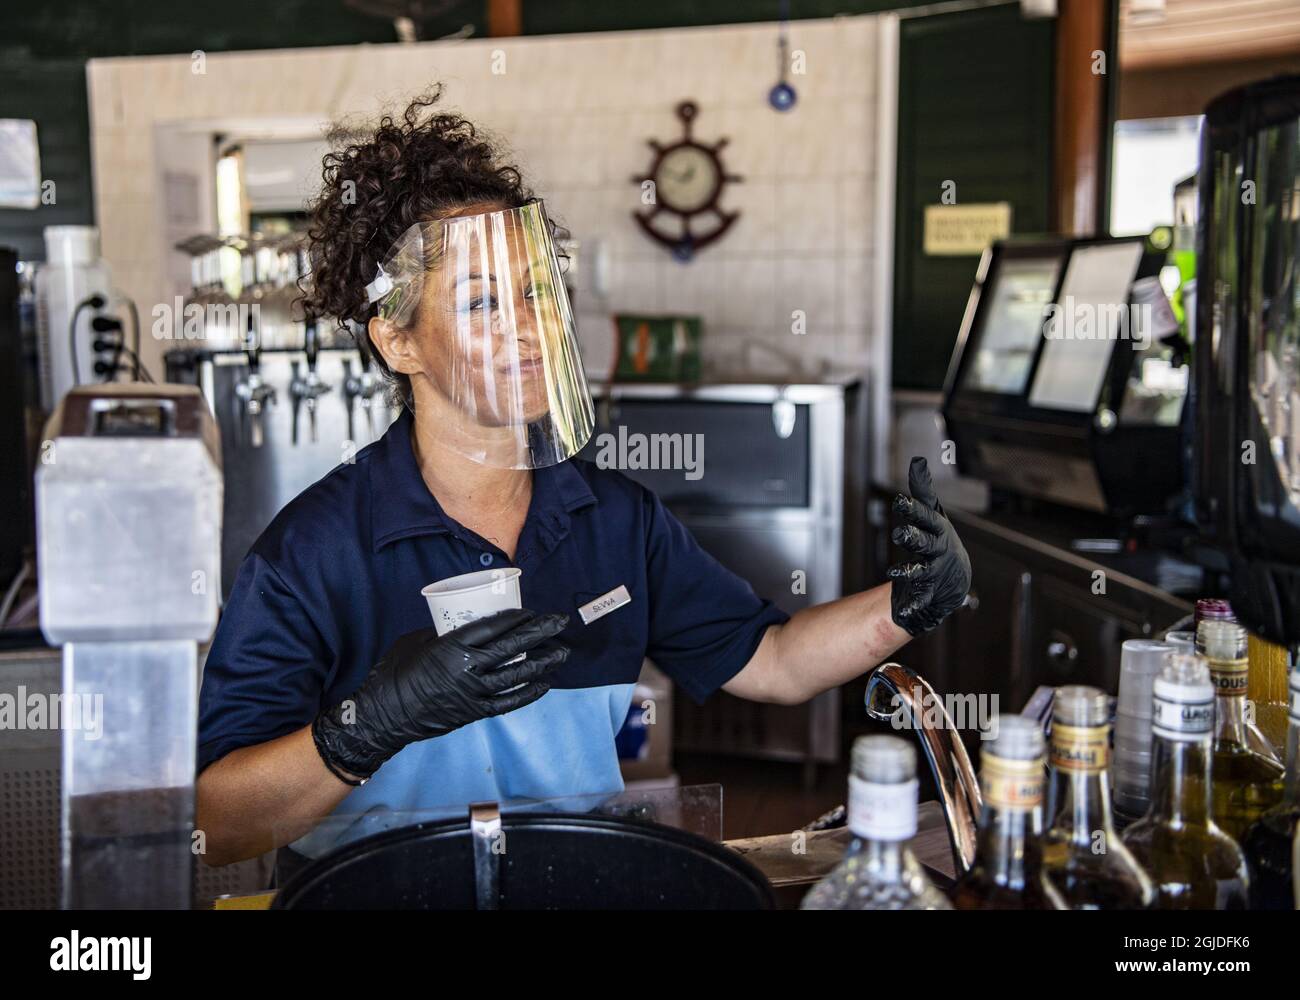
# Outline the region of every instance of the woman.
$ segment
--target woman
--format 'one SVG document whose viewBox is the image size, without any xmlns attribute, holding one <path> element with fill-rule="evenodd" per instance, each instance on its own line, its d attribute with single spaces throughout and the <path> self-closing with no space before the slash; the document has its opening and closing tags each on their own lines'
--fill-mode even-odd
<svg viewBox="0 0 1300 1000">
<path fill-rule="evenodd" d="M 371 351 L 404 409 L 385 436 L 289 503 L 252 548 L 239 573 L 208 656 L 202 689 L 197 810 L 209 864 L 225 864 L 287 845 L 313 857 L 350 834 L 351 817 L 433 810 L 477 801 L 610 793 L 622 788 L 614 740 L 626 713 L 646 655 L 699 701 L 719 688 L 755 701 L 795 705 L 866 671 L 960 605 L 970 582 L 968 557 L 936 499 L 923 458 L 913 460 L 909 496 L 895 500 L 906 525 L 894 538 L 912 554 L 881 587 L 786 616 L 704 552 L 654 495 L 616 472 L 571 458 L 591 435 L 591 410 L 545 211 L 467 120 L 431 110 L 436 92 L 325 160 L 323 191 L 313 208 L 311 314 L 363 324 Z M 473 571 L 520 569 L 524 610 L 502 612 L 438 637 L 420 590 L 431 582 Z"/>
</svg>

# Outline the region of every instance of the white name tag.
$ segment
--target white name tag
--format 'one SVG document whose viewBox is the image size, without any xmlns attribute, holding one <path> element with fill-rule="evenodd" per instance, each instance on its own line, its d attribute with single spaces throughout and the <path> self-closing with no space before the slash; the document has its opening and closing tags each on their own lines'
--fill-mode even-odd
<svg viewBox="0 0 1300 1000">
<path fill-rule="evenodd" d="M 582 606 L 578 610 L 584 624 L 589 624 L 603 616 L 629 603 L 631 599 L 626 586 L 621 585 L 606 594 Z"/>
</svg>

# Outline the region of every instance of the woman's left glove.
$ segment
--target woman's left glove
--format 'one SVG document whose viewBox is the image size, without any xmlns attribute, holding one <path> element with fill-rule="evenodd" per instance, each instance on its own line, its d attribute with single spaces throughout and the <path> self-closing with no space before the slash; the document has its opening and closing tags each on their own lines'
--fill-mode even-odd
<svg viewBox="0 0 1300 1000">
<path fill-rule="evenodd" d="M 971 583 L 970 560 L 962 543 L 937 498 L 925 457 L 913 457 L 909 471 L 909 496 L 899 493 L 894 500 L 893 510 L 905 523 L 894 529 L 891 540 L 907 550 L 914 558 L 892 566 L 887 573 L 893 582 L 891 596 L 891 614 L 894 622 L 914 637 L 932 630 L 963 603 Z"/>
</svg>

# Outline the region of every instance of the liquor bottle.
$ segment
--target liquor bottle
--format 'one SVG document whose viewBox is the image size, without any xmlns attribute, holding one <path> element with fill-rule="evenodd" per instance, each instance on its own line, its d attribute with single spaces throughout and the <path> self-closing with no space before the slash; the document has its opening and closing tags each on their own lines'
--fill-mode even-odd
<svg viewBox="0 0 1300 1000">
<path fill-rule="evenodd" d="M 1210 758 L 1215 716 L 1215 691 L 1204 659 L 1193 655 L 1173 655 L 1154 682 L 1152 710 L 1153 754 L 1152 802 L 1148 814 L 1124 832 L 1123 841 L 1149 873 L 1156 888 L 1156 909 L 1246 909 L 1249 879 L 1246 862 L 1239 845 L 1210 819 Z"/>
<path fill-rule="evenodd" d="M 983 801 L 974 862 L 953 889 L 953 904 L 955 909 L 1042 909 L 1065 908 L 1064 901 L 1043 880 L 1041 845 L 1043 802 L 1046 782 L 1044 737 L 1037 720 L 1006 714 L 998 716 L 981 752 L 981 786 Z"/>
<path fill-rule="evenodd" d="M 1296 909 L 1300 896 L 1292 882 L 1297 873 L 1293 853 L 1293 844 L 1300 847 L 1300 664 L 1292 667 L 1289 676 L 1289 705 L 1284 794 L 1281 802 L 1267 812 L 1248 830 L 1242 844 L 1250 865 L 1252 879 L 1251 892 L 1251 906 L 1260 909 Z"/>
<path fill-rule="evenodd" d="M 1205 638 L 1202 625 L 1207 622 L 1215 621 L 1239 624 L 1229 602 L 1224 600 L 1203 598 L 1196 601 L 1193 631 L 1196 653 L 1205 655 Z M 1262 730 L 1256 718 L 1251 717 L 1244 721 L 1244 744 L 1251 750 L 1281 765 L 1281 761 L 1273 744 L 1266 733 Z M 1260 686 L 1265 680 L 1263 674 L 1268 665 L 1255 661 L 1250 651 L 1252 647 L 1248 642 L 1247 665 L 1247 697 L 1251 690 Z"/>
<path fill-rule="evenodd" d="M 931 883 L 907 844 L 916 832 L 917 802 L 916 753 L 912 744 L 894 736 L 863 736 L 853 743 L 847 822 L 853 838 L 841 862 L 802 900 L 801 909 L 865 910 L 952 909 L 948 899 Z"/>
<path fill-rule="evenodd" d="M 1107 764 L 1109 744 L 1109 706 L 1106 694 L 1097 688 L 1071 685 L 1056 690 L 1049 753 L 1051 775 L 1048 814 L 1052 819 L 1043 840 L 1043 864 L 1046 881 L 1070 909 L 1146 909 L 1155 900 L 1150 879 L 1122 843 L 1112 821 Z"/>
<path fill-rule="evenodd" d="M 1216 722 L 1212 753 L 1212 819 L 1223 831 L 1239 841 L 1252 824 L 1281 800 L 1283 767 L 1276 762 L 1250 749 L 1247 740 L 1245 703 L 1248 680 L 1248 647 L 1246 629 L 1234 623 L 1222 621 L 1206 621 L 1201 624 L 1199 636 L 1203 643 L 1212 681 L 1216 689 Z"/>
</svg>

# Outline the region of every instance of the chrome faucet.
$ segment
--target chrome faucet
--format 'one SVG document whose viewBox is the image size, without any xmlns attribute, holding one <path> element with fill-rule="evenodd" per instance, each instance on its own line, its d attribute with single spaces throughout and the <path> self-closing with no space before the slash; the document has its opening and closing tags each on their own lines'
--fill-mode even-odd
<svg viewBox="0 0 1300 1000">
<path fill-rule="evenodd" d="M 243 346 L 246 358 L 248 371 L 247 376 L 235 385 L 235 394 L 244 404 L 244 410 L 248 420 L 249 445 L 254 448 L 262 447 L 264 436 L 263 424 L 265 417 L 265 409 L 276 403 L 276 390 L 262 378 L 260 371 L 260 334 L 255 322 L 256 311 L 250 310 Z"/>
<path fill-rule="evenodd" d="M 368 358 L 363 355 L 359 365 L 360 373 L 353 373 L 350 359 L 345 358 L 343 362 L 344 372 L 344 390 L 347 401 L 348 435 L 350 440 L 356 441 L 353 423 L 353 400 L 357 400 L 362 411 L 365 415 L 370 440 L 375 438 L 374 398 L 382 388 L 382 382 L 374 372 Z"/>
<path fill-rule="evenodd" d="M 958 876 L 970 869 L 975 857 L 977 824 L 982 806 L 982 799 L 975 771 L 951 717 L 929 683 L 909 668 L 890 662 L 881 665 L 870 675 L 865 699 L 867 714 L 878 721 L 890 721 L 916 730 L 938 790 L 949 833 L 956 872 Z M 943 723 L 937 727 L 929 723 L 932 707 L 937 707 Z"/>
<path fill-rule="evenodd" d="M 292 376 L 290 390 L 293 402 L 292 441 L 296 445 L 298 441 L 298 408 L 301 403 L 305 403 L 308 415 L 310 439 L 312 443 L 318 442 L 317 411 L 317 399 L 331 390 L 331 386 L 322 380 L 314 367 L 308 367 L 305 376 L 300 375 L 297 361 L 291 363 Z"/>
<path fill-rule="evenodd" d="M 245 408 L 249 421 L 249 443 L 251 447 L 260 448 L 264 442 L 263 419 L 265 408 L 276 402 L 276 392 L 273 386 L 265 382 L 258 371 L 251 371 L 247 377 L 235 386 L 236 395 L 245 402 Z"/>
<path fill-rule="evenodd" d="M 319 336 L 315 318 L 308 317 L 304 327 L 304 348 L 306 356 L 306 377 L 300 376 L 297 361 L 291 364 L 292 377 L 290 389 L 293 402 L 292 441 L 296 446 L 298 439 L 298 411 L 300 403 L 305 403 L 308 415 L 310 438 L 312 443 L 318 442 L 317 403 L 319 397 L 331 391 L 331 386 L 323 381 L 317 371 L 319 352 Z"/>
</svg>

